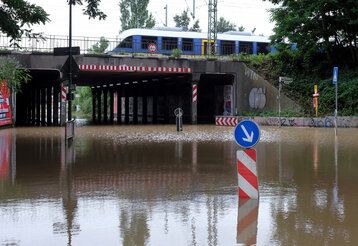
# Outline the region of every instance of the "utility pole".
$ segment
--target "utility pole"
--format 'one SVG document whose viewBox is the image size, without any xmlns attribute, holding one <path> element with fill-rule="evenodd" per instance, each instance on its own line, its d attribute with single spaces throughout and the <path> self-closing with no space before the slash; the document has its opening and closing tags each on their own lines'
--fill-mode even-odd
<svg viewBox="0 0 358 246">
<path fill-rule="evenodd" d="M 165 8 L 164 6 L 165 12 L 165 27 L 169 26 L 168 25 L 168 5 L 166 4 Z"/>
<path fill-rule="evenodd" d="M 193 0 L 193 8 L 192 17 L 194 21 L 195 18 L 195 0 Z"/>
<path fill-rule="evenodd" d="M 217 0 L 209 0 L 208 5 L 208 29 L 207 55 L 215 54 L 216 52 L 216 47 L 215 49 L 217 38 Z M 213 47 L 214 49 L 211 48 Z"/>
</svg>

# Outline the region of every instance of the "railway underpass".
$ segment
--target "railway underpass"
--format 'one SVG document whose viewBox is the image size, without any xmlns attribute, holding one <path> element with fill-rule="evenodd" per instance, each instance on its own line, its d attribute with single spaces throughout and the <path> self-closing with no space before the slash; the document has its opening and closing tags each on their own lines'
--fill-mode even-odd
<svg viewBox="0 0 358 246">
<path fill-rule="evenodd" d="M 224 95 L 226 86 L 233 86 L 233 75 L 227 74 L 203 74 L 195 81 L 190 69 L 164 71 L 141 71 L 137 68 L 128 67 L 134 71 L 124 71 L 125 67 L 121 67 L 121 71 L 110 69 L 105 70 L 91 69 L 82 68 L 75 80 L 76 86 L 90 86 L 92 93 L 92 124 L 162 124 L 175 123 L 174 110 L 179 107 L 184 111 L 183 119 L 184 123 L 210 123 L 215 122 L 215 115 L 222 115 L 224 111 Z M 17 125 L 54 126 L 61 124 L 61 116 L 66 119 L 65 112 L 61 112 L 61 87 L 60 72 L 56 70 L 43 70 L 31 69 L 32 80 L 26 84 L 17 97 Z M 231 112 L 232 104 L 228 104 Z M 196 96 L 196 91 L 200 91 Z"/>
<path fill-rule="evenodd" d="M 72 81 L 77 86 L 87 86 L 91 88 L 92 94 L 92 124 L 169 124 L 175 122 L 174 109 L 181 107 L 184 112 L 183 119 L 184 123 L 215 123 L 215 116 L 236 116 L 242 112 L 259 111 L 276 111 L 278 90 L 241 62 L 159 58 L 137 57 L 109 57 L 79 56 L 75 58 L 79 68 L 78 74 Z M 25 85 L 17 96 L 16 105 L 16 125 L 55 126 L 63 124 L 67 120 L 63 101 L 66 95 L 62 88 L 67 86 L 65 76 L 60 71 L 67 58 L 40 54 L 23 54 L 18 58 L 30 71 L 32 80 Z M 282 97 L 282 109 L 294 107 L 294 103 L 286 97 Z"/>
</svg>

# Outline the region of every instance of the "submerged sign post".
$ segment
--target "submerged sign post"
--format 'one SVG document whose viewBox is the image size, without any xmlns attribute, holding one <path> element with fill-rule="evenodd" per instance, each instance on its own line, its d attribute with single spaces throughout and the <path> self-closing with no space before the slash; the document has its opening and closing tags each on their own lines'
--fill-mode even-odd
<svg viewBox="0 0 358 246">
<path fill-rule="evenodd" d="M 335 119 L 335 128 L 337 128 L 337 124 L 338 108 L 338 67 L 334 67 L 333 70 L 333 77 L 332 82 L 335 86 L 335 111 L 334 115 Z"/>
<path fill-rule="evenodd" d="M 240 198 L 258 199 L 258 184 L 256 162 L 256 150 L 251 148 L 255 146 L 259 142 L 260 138 L 260 130 L 258 126 L 254 121 L 248 120 L 244 120 L 239 122 L 235 128 L 234 134 L 236 143 L 245 150 L 237 150 L 237 160 L 238 182 L 238 193 Z"/>
</svg>

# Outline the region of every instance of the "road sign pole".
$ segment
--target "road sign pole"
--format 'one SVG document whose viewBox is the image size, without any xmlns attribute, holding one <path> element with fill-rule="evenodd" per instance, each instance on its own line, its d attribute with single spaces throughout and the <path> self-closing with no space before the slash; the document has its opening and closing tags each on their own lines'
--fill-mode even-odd
<svg viewBox="0 0 358 246">
<path fill-rule="evenodd" d="M 279 113 L 278 111 L 279 115 L 279 127 L 281 127 L 281 93 L 282 85 L 281 81 L 279 81 L 279 85 L 278 100 L 278 104 L 279 110 L 278 108 Z"/>
<path fill-rule="evenodd" d="M 256 150 L 251 148 L 255 146 L 259 142 L 260 138 L 260 129 L 256 122 L 249 120 L 243 120 L 237 124 L 234 131 L 234 135 L 236 143 L 241 147 L 246 149 L 237 151 L 237 161 L 238 183 L 238 192 L 239 198 L 243 198 L 258 199 L 259 196 L 258 191 L 258 183 L 256 161 Z"/>
<path fill-rule="evenodd" d="M 74 0 L 70 0 L 69 3 L 69 73 L 68 90 L 68 94 L 71 95 L 72 91 L 71 92 L 72 78 L 72 1 Z M 68 98 L 68 121 L 71 121 L 72 119 L 72 99 L 70 95 Z"/>
<path fill-rule="evenodd" d="M 259 196 L 258 191 L 257 164 L 256 166 L 256 149 L 247 149 L 243 150 L 237 150 L 237 161 L 238 183 L 238 192 L 240 198 L 258 199 Z"/>
<path fill-rule="evenodd" d="M 333 79 L 332 81 L 334 85 L 335 83 L 335 110 L 334 114 L 335 122 L 335 128 L 337 128 L 337 124 L 338 110 L 338 67 L 334 67 L 333 70 Z"/>
<path fill-rule="evenodd" d="M 335 108 L 335 128 L 337 128 L 337 124 L 338 110 L 338 80 L 335 85 L 335 100 L 336 98 L 335 105 L 336 103 Z"/>
</svg>

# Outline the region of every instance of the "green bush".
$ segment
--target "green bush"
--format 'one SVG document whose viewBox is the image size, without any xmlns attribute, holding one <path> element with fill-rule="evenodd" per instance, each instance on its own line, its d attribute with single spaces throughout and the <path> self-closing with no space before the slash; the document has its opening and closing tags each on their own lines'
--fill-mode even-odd
<svg viewBox="0 0 358 246">
<path fill-rule="evenodd" d="M 173 48 L 171 57 L 177 59 L 179 59 L 180 58 L 182 54 L 182 50 L 178 49 L 174 49 Z"/>
</svg>

